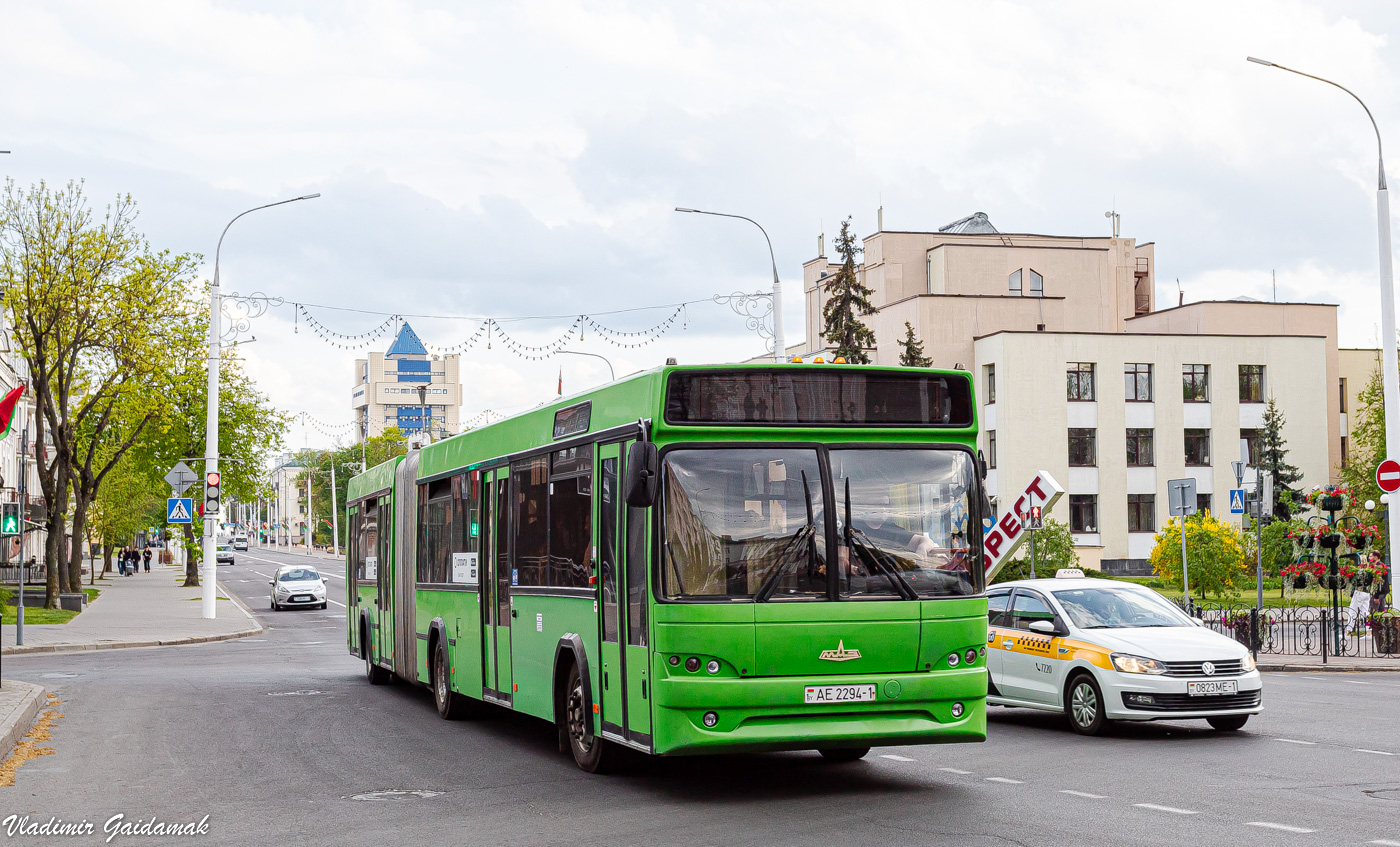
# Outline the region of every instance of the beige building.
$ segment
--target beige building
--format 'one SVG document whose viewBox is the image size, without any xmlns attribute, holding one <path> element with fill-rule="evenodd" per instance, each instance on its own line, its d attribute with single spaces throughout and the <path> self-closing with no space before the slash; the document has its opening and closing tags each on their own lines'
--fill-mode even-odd
<svg viewBox="0 0 1400 847">
<path fill-rule="evenodd" d="M 984 452 L 994 467 L 987 480 L 994 498 L 1018 492 L 1037 470 L 1048 470 L 1067 490 L 1050 515 L 1070 525 L 1086 563 L 1126 572 L 1141 569 L 1168 511 L 1167 480 L 1195 478 L 1199 505 L 1227 515 L 1241 438 L 1252 443 L 1262 428 L 1265 403 L 1272 396 L 1285 414 L 1290 461 L 1302 470 L 1306 486 L 1333 480 L 1344 455 L 1345 422 L 1335 306 L 1243 300 L 1200 302 L 1156 310 L 1154 245 L 1119 237 L 1079 238 L 997 232 L 980 213 L 936 232 L 879 232 L 863 240 L 865 262 L 858 269 L 878 311 L 866 319 L 877 338 L 874 362 L 896 364 L 906 321 L 914 327 L 936 367 L 962 367 L 976 378 Z M 825 279 L 840 267 L 821 256 L 804 264 L 808 356 L 828 351 L 820 334 Z"/>
<path fill-rule="evenodd" d="M 351 400 L 356 422 L 357 441 L 380 435 L 389 427 L 396 426 L 404 433 L 411 436 L 430 431 L 434 439 L 457 433 L 460 425 L 461 389 L 459 379 L 460 355 L 429 355 L 426 347 L 406 322 L 386 353 L 370 352 L 368 358 L 355 360 Z"/>
</svg>

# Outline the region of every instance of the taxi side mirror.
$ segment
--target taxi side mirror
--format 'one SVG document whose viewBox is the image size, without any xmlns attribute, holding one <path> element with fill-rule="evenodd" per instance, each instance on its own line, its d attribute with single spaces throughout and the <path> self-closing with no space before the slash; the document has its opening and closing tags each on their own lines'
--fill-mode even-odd
<svg viewBox="0 0 1400 847">
<path fill-rule="evenodd" d="M 1057 635 L 1057 628 L 1052 621 L 1044 620 L 1039 620 L 1029 623 L 1029 630 L 1040 634 L 1053 635 Z"/>
</svg>

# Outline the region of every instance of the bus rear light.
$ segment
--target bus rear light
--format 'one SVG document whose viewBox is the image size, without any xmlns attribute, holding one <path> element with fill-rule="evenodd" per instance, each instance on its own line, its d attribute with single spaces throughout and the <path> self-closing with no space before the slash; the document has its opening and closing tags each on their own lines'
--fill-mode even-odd
<svg viewBox="0 0 1400 847">
<path fill-rule="evenodd" d="M 954 718 L 960 718 L 964 712 L 964 706 L 960 703 L 954 703 L 951 708 L 951 713 Z"/>
<path fill-rule="evenodd" d="M 717 725 L 718 719 L 717 714 L 712 711 L 704 713 L 702 720 L 705 726 L 709 728 L 713 728 Z"/>
<path fill-rule="evenodd" d="M 717 674 L 720 668 L 719 661 L 711 659 L 707 664 L 706 668 L 709 674 Z"/>
<path fill-rule="evenodd" d="M 700 666 L 700 660 L 696 657 L 690 657 L 686 660 L 685 665 L 686 669 L 691 672 L 697 672 Z"/>
<path fill-rule="evenodd" d="M 964 655 L 964 662 L 969 665 L 976 662 L 978 655 L 976 649 L 968 649 Z"/>
<path fill-rule="evenodd" d="M 960 656 L 956 653 L 952 653 L 947 658 L 947 663 L 950 668 L 957 667 L 960 662 Z"/>
<path fill-rule="evenodd" d="M 672 666 L 678 666 L 680 663 L 680 657 L 676 655 L 672 655 L 669 659 L 669 664 Z"/>
</svg>

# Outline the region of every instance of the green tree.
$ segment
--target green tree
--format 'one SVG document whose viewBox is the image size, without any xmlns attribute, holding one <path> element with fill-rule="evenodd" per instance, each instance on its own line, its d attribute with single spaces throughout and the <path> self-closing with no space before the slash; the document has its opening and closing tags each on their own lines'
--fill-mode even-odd
<svg viewBox="0 0 1400 847">
<path fill-rule="evenodd" d="M 129 543 L 139 531 L 149 526 L 163 523 L 165 502 L 157 483 L 141 472 L 129 457 L 121 461 L 107 474 L 89 510 L 87 526 L 89 542 L 101 542 L 103 562 L 101 571 L 104 575 L 112 569 L 113 548 Z M 91 576 L 95 581 L 99 569 L 94 565 Z"/>
<path fill-rule="evenodd" d="M 1048 517 L 1043 520 L 1044 528 L 1035 532 L 1035 572 L 1038 577 L 1052 576 L 1057 569 L 1079 567 L 1079 560 L 1069 525 Z M 1005 564 L 994 578 L 993 583 L 1031 578 L 1030 553 L 1030 544 L 1028 540 L 1019 550 L 1017 558 Z"/>
<path fill-rule="evenodd" d="M 859 318 L 873 314 L 875 310 L 869 299 L 873 292 L 861 282 L 856 270 L 855 257 L 861 251 L 851 230 L 849 216 L 842 224 L 836 240 L 836 250 L 842 261 L 841 268 L 827 279 L 824 287 L 828 299 L 823 309 L 824 337 L 834 348 L 833 357 L 844 357 L 849 363 L 870 364 L 870 359 L 866 350 L 875 346 L 875 335 Z"/>
<path fill-rule="evenodd" d="M 1271 513 L 1276 520 L 1287 521 L 1293 516 L 1290 504 L 1297 492 L 1292 486 L 1303 478 L 1298 468 L 1287 462 L 1287 442 L 1283 435 L 1283 428 L 1286 422 L 1285 415 L 1271 395 L 1265 409 L 1260 461 L 1263 470 L 1274 477 L 1274 501 L 1271 505 Z"/>
<path fill-rule="evenodd" d="M 1239 530 L 1204 511 L 1185 519 L 1190 586 L 1202 599 L 1209 593 L 1217 594 L 1234 586 L 1247 572 L 1247 545 Z M 1182 585 L 1181 527 L 1180 518 L 1172 518 L 1157 534 L 1149 560 L 1158 576 L 1177 585 Z"/>
<path fill-rule="evenodd" d="M 901 350 L 899 362 L 902 366 L 927 368 L 932 366 L 932 359 L 923 355 L 923 343 L 918 338 L 910 322 L 905 321 L 906 335 L 899 343 Z"/>
</svg>

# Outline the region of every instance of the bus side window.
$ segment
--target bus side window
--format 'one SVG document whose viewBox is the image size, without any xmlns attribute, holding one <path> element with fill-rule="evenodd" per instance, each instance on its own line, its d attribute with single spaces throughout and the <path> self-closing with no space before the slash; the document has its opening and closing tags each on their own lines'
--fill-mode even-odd
<svg viewBox="0 0 1400 847">
<path fill-rule="evenodd" d="M 601 461 L 601 488 L 599 538 L 603 624 L 603 641 L 616 643 L 618 639 L 617 587 L 618 459 L 610 457 Z"/>
<path fill-rule="evenodd" d="M 627 507 L 627 540 L 626 577 L 628 612 L 627 643 L 631 645 L 643 646 L 647 645 L 646 625 L 647 588 L 646 583 L 646 535 L 648 512 L 647 508 Z"/>
</svg>

